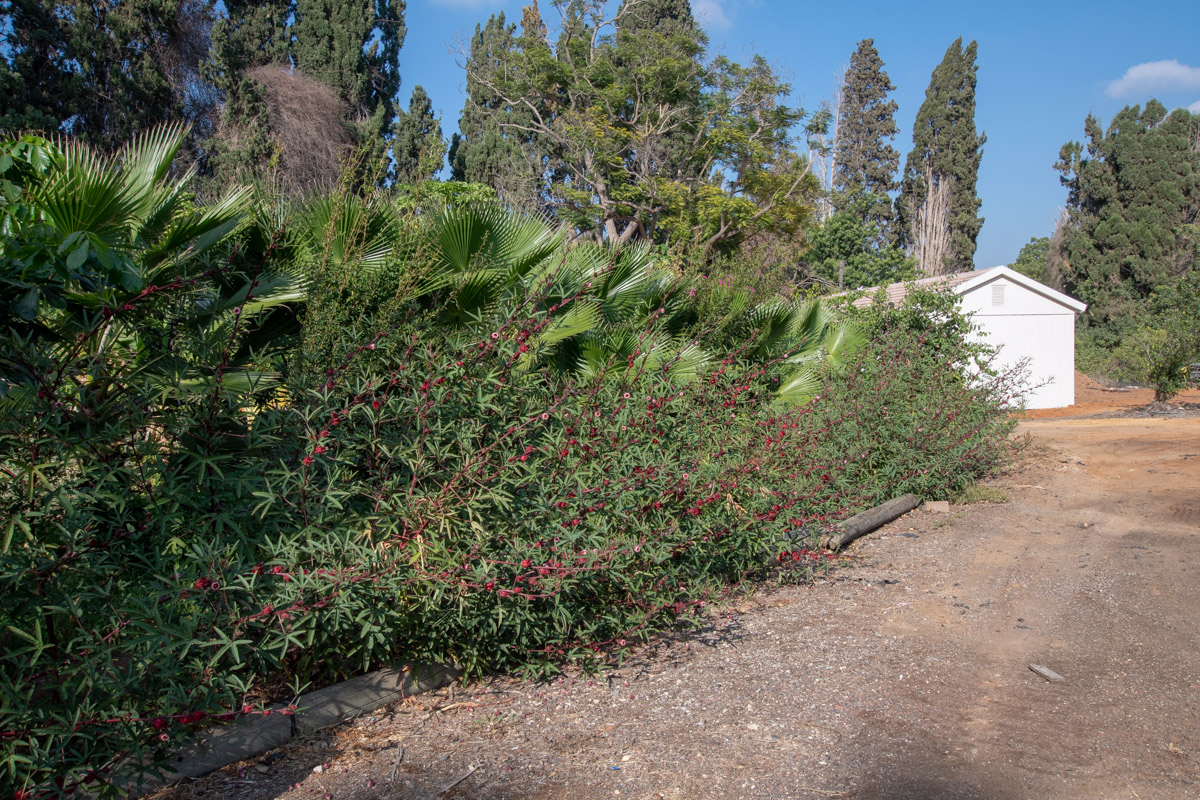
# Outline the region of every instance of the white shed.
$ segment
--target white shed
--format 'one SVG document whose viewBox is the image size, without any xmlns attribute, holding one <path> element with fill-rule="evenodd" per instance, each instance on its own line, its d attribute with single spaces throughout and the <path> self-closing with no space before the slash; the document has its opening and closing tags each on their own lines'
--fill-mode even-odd
<svg viewBox="0 0 1200 800">
<path fill-rule="evenodd" d="M 909 284 L 899 283 L 885 287 L 887 302 L 893 303 L 901 301 L 911 285 L 932 289 L 947 289 L 959 296 L 963 311 L 971 314 L 989 343 L 999 349 L 999 360 L 1005 367 L 1027 359 L 1032 383 L 1039 384 L 1025 396 L 1026 407 L 1033 409 L 1065 407 L 1074 404 L 1074 345 L 1075 315 L 1086 310 L 1085 304 L 1005 266 L 922 279 Z M 870 297 L 857 300 L 856 305 L 870 304 Z"/>
</svg>

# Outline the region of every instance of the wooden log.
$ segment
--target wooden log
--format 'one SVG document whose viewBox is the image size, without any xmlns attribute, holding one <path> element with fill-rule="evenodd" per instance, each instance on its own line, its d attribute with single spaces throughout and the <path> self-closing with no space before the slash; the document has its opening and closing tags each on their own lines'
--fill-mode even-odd
<svg viewBox="0 0 1200 800">
<path fill-rule="evenodd" d="M 829 549 L 837 550 L 864 535 L 916 508 L 920 501 L 915 495 L 906 494 L 859 514 L 839 524 L 823 544 Z"/>
</svg>

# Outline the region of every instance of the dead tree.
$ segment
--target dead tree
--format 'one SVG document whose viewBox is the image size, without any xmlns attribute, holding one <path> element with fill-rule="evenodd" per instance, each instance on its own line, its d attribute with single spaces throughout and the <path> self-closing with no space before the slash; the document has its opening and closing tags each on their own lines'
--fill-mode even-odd
<svg viewBox="0 0 1200 800">
<path fill-rule="evenodd" d="M 925 198 L 913 219 L 911 232 L 912 242 L 912 255 L 917 260 L 919 274 L 924 277 L 946 274 L 949 270 L 951 249 L 950 210 L 953 185 L 952 177 L 934 174 L 931 164 L 925 165 Z"/>
</svg>

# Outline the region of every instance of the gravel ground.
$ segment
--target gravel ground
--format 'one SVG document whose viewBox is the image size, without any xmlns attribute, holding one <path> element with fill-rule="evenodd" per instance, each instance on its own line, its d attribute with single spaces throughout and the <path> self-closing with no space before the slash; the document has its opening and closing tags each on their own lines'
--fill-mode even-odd
<svg viewBox="0 0 1200 800">
<path fill-rule="evenodd" d="M 575 674 L 549 684 L 501 678 L 424 695 L 188 784 L 158 792 L 154 800 L 206 797 L 303 799 L 326 798 L 597 800 L 601 798 L 846 798 L 886 800 L 1052 798 L 1199 798 L 1200 789 L 1200 417 L 1128 418 L 1045 418 L 1021 423 L 1036 445 L 1022 470 L 996 483 L 1011 496 L 1007 504 L 952 507 L 951 514 L 913 512 L 853 545 L 856 564 L 806 586 L 765 589 L 708 619 L 704 629 L 661 639 L 599 678 Z M 1051 683 L 1028 669 L 1031 663 L 1046 666 L 1066 679 Z"/>
</svg>

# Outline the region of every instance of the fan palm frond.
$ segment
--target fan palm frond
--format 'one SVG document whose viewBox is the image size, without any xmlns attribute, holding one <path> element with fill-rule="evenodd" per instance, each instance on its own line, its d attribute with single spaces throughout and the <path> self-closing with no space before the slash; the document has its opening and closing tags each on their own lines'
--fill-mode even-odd
<svg viewBox="0 0 1200 800">
<path fill-rule="evenodd" d="M 777 404 L 787 406 L 801 405 L 811 400 L 817 393 L 822 385 L 820 374 L 814 365 L 802 365 L 783 380 L 774 395 L 774 399 Z"/>
</svg>

